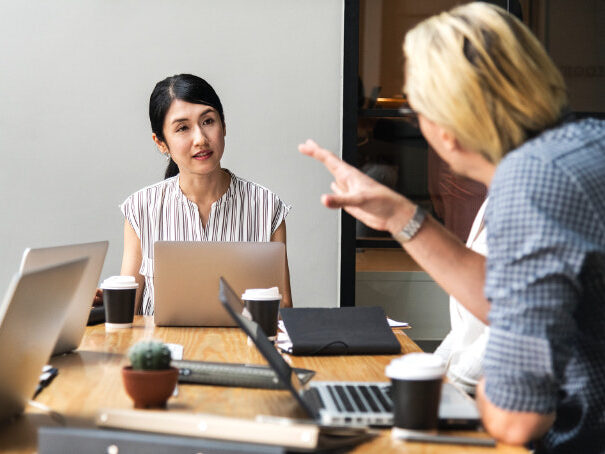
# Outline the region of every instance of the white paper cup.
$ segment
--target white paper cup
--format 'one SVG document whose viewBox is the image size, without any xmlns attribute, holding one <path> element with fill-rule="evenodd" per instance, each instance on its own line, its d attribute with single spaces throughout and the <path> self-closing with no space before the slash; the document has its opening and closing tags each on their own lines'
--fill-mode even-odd
<svg viewBox="0 0 605 454">
<path fill-rule="evenodd" d="M 242 297 L 246 309 L 252 320 L 259 324 L 259 325 L 268 338 L 273 341 L 276 339 L 279 308 L 282 297 L 277 287 L 273 287 L 266 289 L 246 289 Z"/>
<path fill-rule="evenodd" d="M 439 356 L 426 353 L 410 353 L 392 361 L 386 368 L 385 373 L 391 380 L 392 387 L 391 392 L 394 422 L 393 436 L 401 436 L 396 433 L 398 429 L 418 431 L 433 431 L 437 429 L 439 404 L 443 377 L 445 370 L 445 365 Z"/>
<path fill-rule="evenodd" d="M 131 328 L 133 323 L 136 292 L 138 284 L 133 276 L 113 276 L 104 280 L 101 285 L 103 292 L 103 301 L 105 309 L 105 327 L 110 330 L 114 329 Z"/>
</svg>

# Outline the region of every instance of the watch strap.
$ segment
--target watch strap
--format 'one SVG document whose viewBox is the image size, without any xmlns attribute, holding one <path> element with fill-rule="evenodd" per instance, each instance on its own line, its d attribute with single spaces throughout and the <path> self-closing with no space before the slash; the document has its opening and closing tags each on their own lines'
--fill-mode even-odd
<svg viewBox="0 0 605 454">
<path fill-rule="evenodd" d="M 401 231 L 393 236 L 398 242 L 403 243 L 408 241 L 412 239 L 416 234 L 422 225 L 426 217 L 426 211 L 418 205 L 416 205 L 414 214 L 407 224 L 403 227 Z"/>
</svg>

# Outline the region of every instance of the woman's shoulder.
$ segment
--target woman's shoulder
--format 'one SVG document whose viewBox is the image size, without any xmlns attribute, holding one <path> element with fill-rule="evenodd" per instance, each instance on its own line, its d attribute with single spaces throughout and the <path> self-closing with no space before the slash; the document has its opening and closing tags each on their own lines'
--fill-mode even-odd
<svg viewBox="0 0 605 454">
<path fill-rule="evenodd" d="M 272 234 L 286 217 L 291 209 L 291 205 L 287 204 L 276 194 L 271 190 L 259 184 L 243 178 L 238 177 L 231 172 L 227 170 L 230 174 L 232 179 L 231 188 L 231 196 L 226 200 L 236 201 L 236 204 L 247 205 L 256 207 L 256 213 L 261 213 L 270 220 Z"/>
<path fill-rule="evenodd" d="M 279 198 L 272 190 L 262 185 L 236 175 L 232 172 L 226 169 L 225 170 L 231 175 L 232 181 L 231 187 L 239 194 L 254 194 L 258 196 L 276 197 Z"/>
</svg>

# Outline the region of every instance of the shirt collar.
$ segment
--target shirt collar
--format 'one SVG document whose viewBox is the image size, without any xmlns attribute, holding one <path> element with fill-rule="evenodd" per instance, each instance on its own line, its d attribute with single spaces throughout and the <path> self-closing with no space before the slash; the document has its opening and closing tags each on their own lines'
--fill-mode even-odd
<svg viewBox="0 0 605 454">
<path fill-rule="evenodd" d="M 237 178 L 229 169 L 223 168 L 223 170 L 229 174 L 230 178 L 230 182 L 229 186 L 226 191 L 215 203 L 225 200 L 225 201 L 235 197 L 236 192 Z M 185 196 L 180 187 L 180 173 L 171 179 L 174 180 L 169 184 L 171 184 L 175 194 L 175 198 L 182 203 L 186 204 L 190 203 L 189 199 Z"/>
</svg>

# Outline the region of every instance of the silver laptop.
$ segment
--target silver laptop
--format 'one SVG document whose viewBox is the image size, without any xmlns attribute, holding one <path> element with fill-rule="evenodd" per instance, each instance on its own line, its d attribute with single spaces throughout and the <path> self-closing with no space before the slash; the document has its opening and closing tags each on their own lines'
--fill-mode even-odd
<svg viewBox="0 0 605 454">
<path fill-rule="evenodd" d="M 154 244 L 154 301 L 155 307 L 154 320 L 157 326 L 237 326 L 235 322 L 223 309 L 218 298 L 220 275 L 228 278 L 235 292 L 242 294 L 246 288 L 266 288 L 277 286 L 283 295 L 286 272 L 285 244 L 278 242 L 179 242 L 159 241 Z"/>
<path fill-rule="evenodd" d="M 72 298 L 67 318 L 62 328 L 61 332 L 53 350 L 53 355 L 69 352 L 76 349 L 79 345 L 83 336 L 94 298 L 108 247 L 108 241 L 95 242 L 43 248 L 29 248 L 24 251 L 19 272 L 23 273 L 34 270 L 81 258 L 89 258 L 88 262 L 79 286 Z"/>
<path fill-rule="evenodd" d="M 226 310 L 255 344 L 261 354 L 307 414 L 319 424 L 327 426 L 393 426 L 392 404 L 389 382 L 345 382 L 309 381 L 306 386 L 302 384 L 293 370 L 277 351 L 257 323 L 246 318 L 234 308 L 242 307 L 241 301 L 238 296 L 231 288 L 225 279 L 220 278 L 220 299 Z M 461 390 L 449 383 L 445 383 L 442 388 L 439 412 L 439 425 L 444 428 L 474 428 L 479 424 L 480 418 L 475 402 Z M 238 306 L 235 301 L 240 301 Z"/>
<path fill-rule="evenodd" d="M 32 398 L 43 366 L 49 358 L 69 309 L 70 300 L 78 287 L 86 266 L 88 259 L 80 259 L 75 261 L 16 275 L 10 284 L 0 310 L 0 422 L 22 412 L 28 400 Z"/>
</svg>

